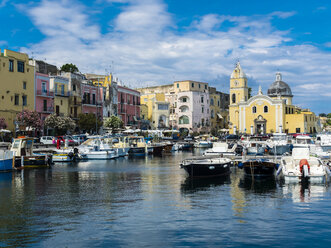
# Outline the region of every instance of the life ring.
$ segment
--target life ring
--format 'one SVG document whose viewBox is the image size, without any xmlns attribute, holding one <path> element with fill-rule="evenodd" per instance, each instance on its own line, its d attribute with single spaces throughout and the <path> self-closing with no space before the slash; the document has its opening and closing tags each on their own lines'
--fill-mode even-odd
<svg viewBox="0 0 331 248">
<path fill-rule="evenodd" d="M 310 166 L 307 160 L 308 159 L 301 159 L 299 164 L 300 166 L 300 173 L 302 173 L 304 165 L 307 165 L 308 168 L 308 172 L 310 172 Z"/>
</svg>

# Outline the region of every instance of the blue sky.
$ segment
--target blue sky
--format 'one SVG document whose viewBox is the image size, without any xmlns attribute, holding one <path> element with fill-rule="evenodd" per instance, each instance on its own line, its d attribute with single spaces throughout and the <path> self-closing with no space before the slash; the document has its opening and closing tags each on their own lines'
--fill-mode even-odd
<svg viewBox="0 0 331 248">
<path fill-rule="evenodd" d="M 253 88 L 253 94 L 257 92 L 259 84 L 265 94 L 275 77 L 275 72 L 280 71 L 283 76 L 283 80 L 289 84 L 294 95 L 294 104 L 304 108 L 309 108 L 318 114 L 322 112 L 331 113 L 331 20 L 331 0 L 274 1 L 240 0 L 235 1 L 187 0 L 100 0 L 90 1 L 68 0 L 52 0 L 30 1 L 0 0 L 0 47 L 25 52 L 37 59 L 41 59 L 59 66 L 65 63 L 75 63 L 82 73 L 102 73 L 111 72 L 129 87 L 137 87 L 171 83 L 176 80 L 193 80 L 204 81 L 224 92 L 229 91 L 229 77 L 237 59 L 241 62 L 242 67 L 249 78 L 248 84 Z"/>
</svg>

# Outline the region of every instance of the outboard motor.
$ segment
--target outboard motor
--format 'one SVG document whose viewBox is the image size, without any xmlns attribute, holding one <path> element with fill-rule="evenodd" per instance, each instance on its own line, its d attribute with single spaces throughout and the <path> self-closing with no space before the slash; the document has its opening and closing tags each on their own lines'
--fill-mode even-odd
<svg viewBox="0 0 331 248">
<path fill-rule="evenodd" d="M 310 167 L 308 162 L 307 159 L 301 159 L 299 164 L 300 166 L 300 171 L 302 174 L 302 175 L 304 178 L 309 177 Z"/>
</svg>

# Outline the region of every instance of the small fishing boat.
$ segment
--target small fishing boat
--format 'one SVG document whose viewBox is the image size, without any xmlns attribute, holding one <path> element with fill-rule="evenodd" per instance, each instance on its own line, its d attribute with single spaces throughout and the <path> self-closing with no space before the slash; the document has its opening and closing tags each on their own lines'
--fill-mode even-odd
<svg viewBox="0 0 331 248">
<path fill-rule="evenodd" d="M 226 158 L 200 158 L 196 159 L 192 158 L 194 159 L 187 159 L 183 161 L 180 165 L 180 167 L 184 169 L 188 174 L 191 177 L 212 177 L 217 176 L 228 175 L 230 172 L 230 167 L 233 163 L 230 159 Z"/>
<path fill-rule="evenodd" d="M 0 172 L 9 171 L 13 169 L 13 153 L 12 151 L 4 150 L 0 150 Z"/>
<path fill-rule="evenodd" d="M 226 142 L 214 142 L 213 145 L 213 147 L 205 151 L 204 154 L 206 156 L 212 155 L 225 156 L 235 156 L 236 154 L 236 152 L 237 144 L 230 144 L 230 145 Z"/>
<path fill-rule="evenodd" d="M 291 146 L 288 142 L 288 138 L 286 133 L 274 133 L 271 139 L 267 140 L 267 143 L 270 148 L 269 153 L 273 155 L 282 155 L 286 153 L 290 153 L 291 147 Z"/>
<path fill-rule="evenodd" d="M 250 159 L 246 161 L 238 164 L 238 168 L 243 169 L 244 169 L 245 175 L 249 176 L 260 177 L 270 176 L 274 176 L 276 171 L 277 170 L 279 165 L 276 163 L 270 160 L 264 159 Z"/>
<path fill-rule="evenodd" d="M 128 152 L 129 155 L 132 156 L 145 156 L 147 153 L 148 155 L 148 149 L 147 144 L 143 136 L 126 136 L 125 139 L 130 148 Z"/>
<path fill-rule="evenodd" d="M 34 138 L 29 138 L 23 137 L 25 138 L 18 138 L 13 141 L 10 151 L 14 152 L 13 153 L 13 161 L 12 165 L 14 169 L 36 168 L 44 167 L 48 167 L 51 165 L 52 161 L 52 156 L 50 155 L 37 155 L 33 153 L 33 146 Z"/>
<path fill-rule="evenodd" d="M 106 160 L 113 159 L 118 157 L 118 155 L 115 149 L 111 148 L 108 144 L 104 142 L 104 140 L 99 137 L 95 138 L 89 139 L 79 146 L 78 148 L 81 155 L 88 160 Z"/>
</svg>

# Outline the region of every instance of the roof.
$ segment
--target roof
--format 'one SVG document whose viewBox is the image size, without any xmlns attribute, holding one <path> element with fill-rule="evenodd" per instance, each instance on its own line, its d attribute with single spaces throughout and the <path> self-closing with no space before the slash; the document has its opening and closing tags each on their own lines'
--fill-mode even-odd
<svg viewBox="0 0 331 248">
<path fill-rule="evenodd" d="M 280 72 L 276 73 L 276 81 L 271 84 L 268 90 L 267 94 L 271 97 L 284 96 L 293 97 L 291 89 L 288 84 L 283 81 L 282 82 L 282 77 Z"/>
<path fill-rule="evenodd" d="M 236 66 L 234 70 L 231 74 L 231 78 L 247 78 L 245 73 L 244 72 L 241 67 L 240 62 L 238 62 L 237 61 Z"/>
</svg>

